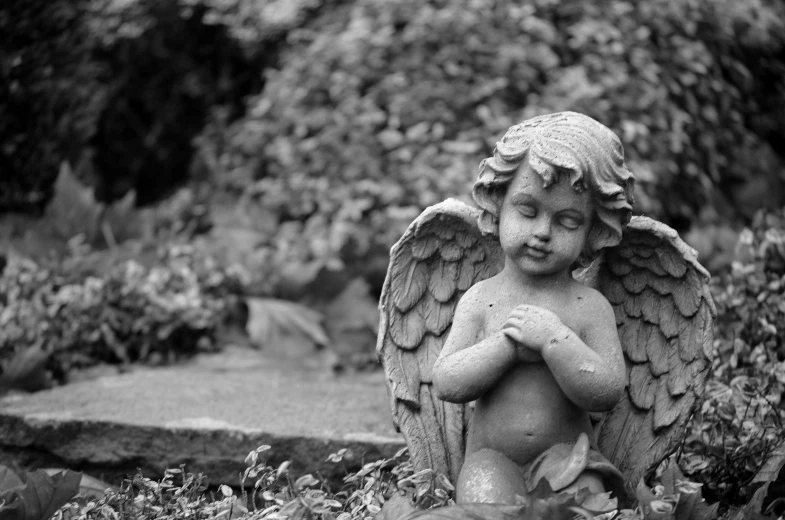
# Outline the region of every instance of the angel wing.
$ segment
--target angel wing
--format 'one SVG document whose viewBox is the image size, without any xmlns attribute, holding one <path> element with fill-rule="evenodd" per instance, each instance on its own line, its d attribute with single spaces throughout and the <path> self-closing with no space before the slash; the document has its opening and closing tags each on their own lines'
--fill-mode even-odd
<svg viewBox="0 0 785 520">
<path fill-rule="evenodd" d="M 709 273 L 697 262 L 697 253 L 679 238 L 675 231 L 662 223 L 643 217 L 633 217 L 626 229 L 621 244 L 605 251 L 603 260 L 595 262 L 582 276 L 584 282 L 601 291 L 614 307 L 619 334 L 624 351 L 629 379 L 625 394 L 620 403 L 597 424 L 599 450 L 625 475 L 628 490 L 634 489 L 642 476 L 674 451 L 683 439 L 688 421 L 702 395 L 710 363 L 713 338 L 713 321 L 716 311 L 708 286 Z"/>
<path fill-rule="evenodd" d="M 466 290 L 474 284 L 499 272 L 503 265 L 503 255 L 497 237 L 481 235 L 477 223 L 480 211 L 454 199 L 449 199 L 425 210 L 409 227 L 403 236 L 391 249 L 391 258 L 380 301 L 381 318 L 377 346 L 377 353 L 384 367 L 395 426 L 404 434 L 416 472 L 429 467 L 447 475 L 455 482 L 463 460 L 466 423 L 465 406 L 441 401 L 434 394 L 431 387 L 431 370 L 447 337 L 458 300 Z"/>
</svg>

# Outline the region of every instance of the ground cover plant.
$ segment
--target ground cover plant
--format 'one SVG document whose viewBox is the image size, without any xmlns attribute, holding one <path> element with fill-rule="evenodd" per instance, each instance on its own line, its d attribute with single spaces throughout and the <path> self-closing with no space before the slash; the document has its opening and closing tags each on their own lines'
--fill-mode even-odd
<svg viewBox="0 0 785 520">
<path fill-rule="evenodd" d="M 544 481 L 515 507 L 456 506 L 452 499 L 453 486 L 445 477 L 426 470 L 415 473 L 403 450 L 394 457 L 365 464 L 359 471 L 346 475 L 341 490 L 333 490 L 323 481 L 311 474 L 295 477 L 289 474 L 286 462 L 276 469 L 265 464 L 263 454 L 270 446 L 261 446 L 246 456 L 248 467 L 241 476 L 239 489 L 223 484 L 208 491 L 205 476 L 186 472 L 184 468 L 169 469 L 159 480 L 147 479 L 140 473 L 126 479 L 119 488 L 106 490 L 102 495 L 86 497 L 78 495 L 60 508 L 53 518 L 60 520 L 142 519 L 147 520 L 234 518 L 257 520 L 311 519 L 316 520 L 401 520 L 405 518 L 435 519 L 439 518 L 500 520 L 527 519 L 534 520 L 584 518 L 643 520 L 677 519 L 682 520 L 707 520 L 717 517 L 717 507 L 708 505 L 701 496 L 700 485 L 685 480 L 674 463 L 663 466 L 651 488 L 642 481 L 636 492 L 637 504 L 634 509 L 617 509 L 614 501 L 608 501 L 606 494 L 594 495 L 584 492 L 573 494 L 552 492 Z M 760 507 L 755 516 L 734 516 L 740 514 L 752 514 L 753 510 L 728 512 L 724 518 L 776 518 L 760 514 Z M 339 462 L 345 449 L 331 456 L 328 461 Z M 17 520 L 36 520 L 31 517 L 19 516 Z M 779 460 L 778 471 L 785 460 Z"/>
<path fill-rule="evenodd" d="M 785 438 L 785 334 L 785 210 L 758 213 L 751 226 L 741 233 L 734 261 L 729 270 L 714 277 L 712 290 L 718 311 L 714 366 L 707 384 L 705 401 L 695 417 L 680 458 L 681 467 L 690 477 L 703 483 L 708 497 L 734 504 L 745 503 L 755 491 L 753 479 L 776 445 Z"/>
</svg>

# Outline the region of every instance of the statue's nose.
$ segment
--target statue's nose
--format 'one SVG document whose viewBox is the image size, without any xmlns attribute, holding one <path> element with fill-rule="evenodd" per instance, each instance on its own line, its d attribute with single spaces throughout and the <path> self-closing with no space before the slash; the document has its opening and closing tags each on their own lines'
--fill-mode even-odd
<svg viewBox="0 0 785 520">
<path fill-rule="evenodd" d="M 540 218 L 538 222 L 534 232 L 534 236 L 540 240 L 546 242 L 550 240 L 551 232 L 551 226 L 549 220 L 544 218 Z"/>
</svg>

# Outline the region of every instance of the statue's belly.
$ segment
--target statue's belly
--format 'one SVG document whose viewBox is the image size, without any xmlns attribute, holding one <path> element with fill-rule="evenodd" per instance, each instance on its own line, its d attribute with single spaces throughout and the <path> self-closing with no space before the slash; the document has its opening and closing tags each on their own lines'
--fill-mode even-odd
<svg viewBox="0 0 785 520">
<path fill-rule="evenodd" d="M 569 400 L 562 391 L 545 363 L 520 365 L 509 372 L 492 391 L 477 400 L 470 430 L 467 449 L 472 452 L 485 448 L 495 449 L 505 454 L 520 465 L 526 464 L 553 445 L 563 442 L 575 442 L 580 432 L 585 432 L 593 439 L 591 425 L 588 414 Z"/>
</svg>

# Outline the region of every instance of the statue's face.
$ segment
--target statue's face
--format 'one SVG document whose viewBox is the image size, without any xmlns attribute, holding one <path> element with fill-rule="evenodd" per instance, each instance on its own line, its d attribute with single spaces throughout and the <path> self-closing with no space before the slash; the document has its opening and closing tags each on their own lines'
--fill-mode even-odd
<svg viewBox="0 0 785 520">
<path fill-rule="evenodd" d="M 526 275 L 547 275 L 570 269 L 583 250 L 592 222 L 593 202 L 588 191 L 580 193 L 574 189 L 565 176 L 560 181 L 544 189 L 541 177 L 524 160 L 507 190 L 499 215 L 499 235 L 502 248 L 507 256 Z"/>
</svg>

